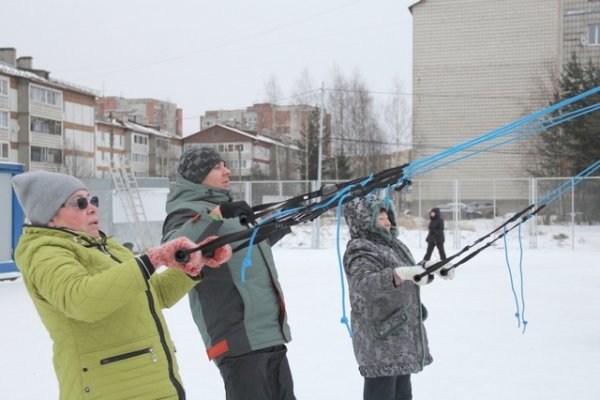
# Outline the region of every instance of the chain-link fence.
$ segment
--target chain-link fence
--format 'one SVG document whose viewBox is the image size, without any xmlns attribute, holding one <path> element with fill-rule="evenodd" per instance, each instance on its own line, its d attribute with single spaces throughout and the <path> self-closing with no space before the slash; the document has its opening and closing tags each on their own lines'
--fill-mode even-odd
<svg viewBox="0 0 600 400">
<path fill-rule="evenodd" d="M 439 207 L 446 222 L 447 235 L 454 249 L 462 248 L 461 231 L 464 223 L 470 220 L 481 219 L 493 220 L 495 226 L 499 225 L 508 218 L 531 204 L 538 204 L 542 198 L 547 206 L 526 222 L 525 232 L 528 236 L 531 249 L 537 247 L 538 224 L 553 224 L 570 225 L 574 236 L 574 231 L 578 225 L 600 224 L 600 177 L 591 177 L 574 184 L 567 185 L 565 193 L 557 199 L 543 199 L 547 194 L 569 182 L 569 178 L 534 178 L 479 180 L 413 180 L 412 184 L 399 193 L 391 191 L 391 196 L 396 208 L 396 214 L 406 220 L 412 221 L 408 226 L 426 230 L 429 210 L 434 207 Z M 232 191 L 235 197 L 244 199 L 253 205 L 282 201 L 291 197 L 317 189 L 315 181 L 258 181 L 254 182 L 233 182 Z M 321 218 L 330 219 L 337 218 L 334 211 L 329 211 Z M 314 224 L 313 229 L 318 229 L 319 224 Z M 326 181 L 322 184 L 330 184 L 337 183 Z M 313 231 L 313 236 L 319 233 Z M 318 237 L 313 243 L 318 243 Z"/>
<path fill-rule="evenodd" d="M 400 192 L 390 191 L 390 197 L 395 206 L 396 214 L 407 229 L 419 229 L 426 233 L 429 209 L 439 207 L 446 222 L 446 234 L 448 245 L 455 249 L 462 248 L 461 231 L 477 220 L 487 220 L 486 227 L 497 226 L 513 215 L 568 181 L 568 178 L 541 178 L 537 179 L 455 180 L 449 181 L 417 180 Z M 538 224 L 570 225 L 573 239 L 578 226 L 600 224 L 600 177 L 586 178 L 575 186 L 569 187 L 564 195 L 547 205 L 537 216 L 526 222 L 524 232 L 528 237 L 530 248 L 537 248 Z M 235 199 L 243 199 L 253 205 L 277 202 L 318 189 L 316 181 L 256 181 L 252 182 L 232 182 L 231 189 Z M 127 221 L 115 193 L 113 182 L 108 179 L 91 179 L 86 181 L 90 190 L 101 199 L 101 226 L 109 234 L 124 242 L 135 243 L 135 226 Z M 169 183 L 164 179 L 140 179 L 140 189 L 154 243 L 160 243 L 162 223 L 166 215 L 164 207 L 169 191 Z M 312 226 L 312 247 L 319 247 L 320 221 L 316 220 Z M 325 223 L 335 223 L 336 211 L 332 209 L 321 216 Z M 323 185 L 336 183 L 324 180 Z M 573 241 L 571 247 L 576 247 Z"/>
</svg>

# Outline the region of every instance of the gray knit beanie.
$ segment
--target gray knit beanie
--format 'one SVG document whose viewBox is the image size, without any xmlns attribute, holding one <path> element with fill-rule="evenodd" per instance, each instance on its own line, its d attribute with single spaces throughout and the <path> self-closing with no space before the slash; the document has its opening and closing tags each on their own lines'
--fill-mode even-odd
<svg viewBox="0 0 600 400">
<path fill-rule="evenodd" d="M 224 162 L 221 156 L 211 148 L 194 146 L 184 151 L 180 158 L 179 162 L 178 171 L 185 179 L 198 184 L 202 183 L 211 170 L 220 162 Z"/>
<path fill-rule="evenodd" d="M 63 174 L 44 171 L 31 171 L 16 176 L 12 178 L 12 184 L 19 202 L 24 210 L 26 217 L 35 225 L 47 225 L 49 221 L 53 218 L 66 201 L 76 192 L 80 190 L 87 190 L 86 186 L 78 179 L 72 176 Z"/>
</svg>

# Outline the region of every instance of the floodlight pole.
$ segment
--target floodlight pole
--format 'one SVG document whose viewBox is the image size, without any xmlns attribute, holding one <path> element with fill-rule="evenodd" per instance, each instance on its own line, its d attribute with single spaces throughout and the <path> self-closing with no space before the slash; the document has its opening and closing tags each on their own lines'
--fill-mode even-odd
<svg viewBox="0 0 600 400">
<path fill-rule="evenodd" d="M 324 82 L 322 82 L 320 92 L 319 126 L 318 154 L 318 169 L 317 174 L 316 191 L 320 188 L 322 184 L 321 182 L 322 178 L 322 155 L 323 151 L 322 147 L 323 143 L 324 119 L 325 108 L 324 101 Z M 315 248 L 320 248 L 320 217 L 317 217 L 313 224 L 312 247 Z"/>
</svg>

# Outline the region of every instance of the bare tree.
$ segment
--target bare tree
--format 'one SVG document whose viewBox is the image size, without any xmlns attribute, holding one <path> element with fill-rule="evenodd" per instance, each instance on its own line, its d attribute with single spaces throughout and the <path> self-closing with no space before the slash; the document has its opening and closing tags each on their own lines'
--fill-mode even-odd
<svg viewBox="0 0 600 400">
<path fill-rule="evenodd" d="M 404 92 L 402 82 L 396 77 L 393 81 L 393 94 L 387 103 L 383 105 L 382 119 L 384 130 L 384 136 L 386 140 L 395 144 L 394 152 L 396 153 L 396 165 L 399 161 L 398 158 L 400 150 L 405 150 L 412 148 L 411 121 L 409 106 Z"/>
<path fill-rule="evenodd" d="M 334 158 L 333 162 L 332 171 L 336 180 L 347 178 L 352 175 L 347 158 L 349 155 L 348 141 L 350 133 L 350 127 L 351 123 L 348 112 L 349 92 L 348 83 L 337 65 L 334 65 L 331 74 L 332 85 L 327 92 L 327 109 L 331 116 L 331 136 L 332 153 Z"/>
<path fill-rule="evenodd" d="M 312 77 L 307 67 L 304 67 L 295 83 L 294 88 L 292 93 L 292 97 L 295 104 L 313 105 L 314 106 L 318 104 L 319 98 L 318 85 Z"/>
<path fill-rule="evenodd" d="M 264 84 L 264 92 L 265 96 L 264 101 L 271 104 L 276 104 L 280 103 L 283 96 L 283 92 L 274 74 L 272 74 L 268 80 Z"/>
<path fill-rule="evenodd" d="M 349 81 L 348 100 L 348 112 L 351 123 L 349 127 L 349 141 L 350 155 L 356 160 L 354 172 L 360 175 L 365 175 L 378 168 L 377 161 L 382 153 L 386 152 L 384 139 L 375 112 L 373 99 L 366 83 L 358 71 L 355 71 Z"/>
<path fill-rule="evenodd" d="M 73 139 L 65 139 L 65 144 L 63 148 L 63 167 L 64 173 L 81 178 L 95 177 L 94 168 L 94 159 L 89 156 L 89 152 L 83 149 L 81 145 L 79 144 Z"/>
</svg>

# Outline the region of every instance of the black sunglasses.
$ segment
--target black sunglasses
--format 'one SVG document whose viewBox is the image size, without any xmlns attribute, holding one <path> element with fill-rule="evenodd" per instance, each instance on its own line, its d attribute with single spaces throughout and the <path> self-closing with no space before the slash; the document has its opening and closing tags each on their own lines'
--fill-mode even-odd
<svg viewBox="0 0 600 400">
<path fill-rule="evenodd" d="M 95 207 L 99 207 L 99 200 L 97 196 L 94 196 L 90 198 L 82 197 L 78 198 L 70 202 L 63 203 L 63 207 L 69 205 L 73 207 L 77 207 L 78 209 L 83 210 L 87 209 L 88 205 L 91 204 L 95 206 Z"/>
</svg>

